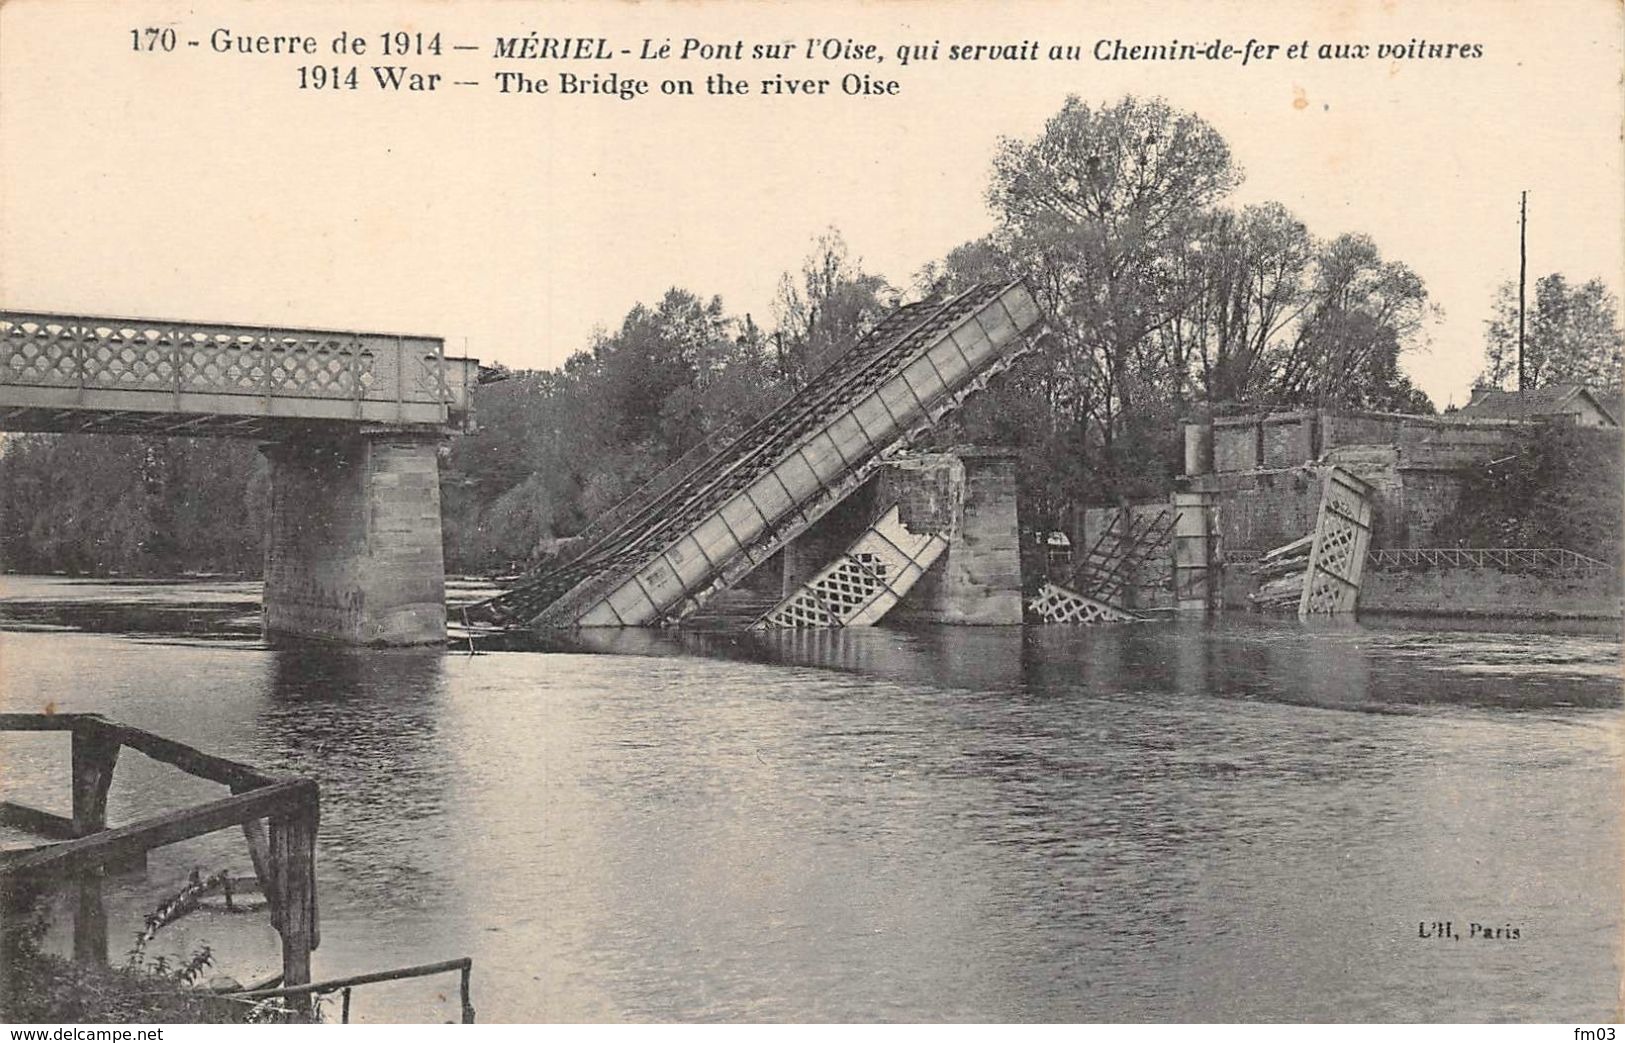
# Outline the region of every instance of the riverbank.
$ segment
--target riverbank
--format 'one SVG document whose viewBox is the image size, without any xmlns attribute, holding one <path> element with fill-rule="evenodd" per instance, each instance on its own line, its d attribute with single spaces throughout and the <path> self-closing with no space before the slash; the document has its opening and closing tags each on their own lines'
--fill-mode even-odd
<svg viewBox="0 0 1625 1043">
<path fill-rule="evenodd" d="M 249 1002 L 216 995 L 177 976 L 185 972 L 156 973 L 147 969 L 106 967 L 77 962 L 43 951 L 26 939 L 20 944 L 8 946 L 0 964 L 0 1020 L 10 1024 L 117 1023 L 152 1024 L 231 1024 L 248 1022 L 255 1005 Z M 260 1020 L 287 1020 L 285 1015 L 277 1013 Z M 202 977 L 202 966 L 192 976 Z"/>
<path fill-rule="evenodd" d="M 1462 568 L 1412 572 L 1367 570 L 1363 576 L 1358 609 L 1363 614 L 1403 616 L 1445 616 L 1474 619 L 1615 620 L 1623 619 L 1618 579 L 1604 575 L 1542 576 L 1508 573 L 1492 569 Z"/>
</svg>

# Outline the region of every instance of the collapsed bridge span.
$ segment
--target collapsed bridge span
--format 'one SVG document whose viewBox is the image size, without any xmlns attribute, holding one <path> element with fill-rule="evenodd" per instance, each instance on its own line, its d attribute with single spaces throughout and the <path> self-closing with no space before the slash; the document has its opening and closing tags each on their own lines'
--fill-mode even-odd
<svg viewBox="0 0 1625 1043">
<path fill-rule="evenodd" d="M 468 622 L 509 627 L 646 626 L 680 622 L 763 563 L 865 483 L 888 453 L 918 437 L 1031 347 L 1041 322 L 1040 310 L 1025 284 L 980 284 L 948 300 L 914 303 L 891 313 L 796 394 L 674 481 L 663 477 L 621 507 L 584 552 L 565 564 L 533 571 L 502 594 L 464 610 Z"/>
</svg>

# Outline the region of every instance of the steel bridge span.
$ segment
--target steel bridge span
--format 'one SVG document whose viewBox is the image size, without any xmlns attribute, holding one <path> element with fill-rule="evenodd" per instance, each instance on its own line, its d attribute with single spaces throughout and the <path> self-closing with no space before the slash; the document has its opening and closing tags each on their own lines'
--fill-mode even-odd
<svg viewBox="0 0 1625 1043">
<path fill-rule="evenodd" d="M 9 311 L 0 311 L 0 431 L 247 438 L 262 442 L 272 470 L 272 505 L 266 556 L 263 619 L 267 634 L 365 644 L 409 645 L 443 642 L 446 633 L 437 447 L 448 434 L 471 426 L 471 389 L 480 376 L 476 359 L 447 356 L 442 339 L 422 336 Z"/>
</svg>

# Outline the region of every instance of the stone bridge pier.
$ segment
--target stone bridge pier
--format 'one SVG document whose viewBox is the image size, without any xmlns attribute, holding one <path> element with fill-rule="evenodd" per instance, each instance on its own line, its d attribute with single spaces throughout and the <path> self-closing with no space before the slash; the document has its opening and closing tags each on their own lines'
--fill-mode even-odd
<svg viewBox="0 0 1625 1043">
<path fill-rule="evenodd" d="M 271 465 L 271 510 L 266 547 L 262 617 L 266 637 L 326 640 L 349 644 L 394 646 L 444 643 L 446 626 L 438 469 L 439 434 L 384 430 L 294 439 L 262 447 Z"/>
<path fill-rule="evenodd" d="M 893 622 L 967 625 L 1019 625 L 1023 619 L 1022 587 L 1016 471 L 1018 452 L 1006 447 L 960 446 L 947 451 L 913 452 L 890 458 L 866 486 L 789 544 L 782 554 L 781 590 L 787 598 L 836 557 L 886 508 L 896 503 L 901 523 L 911 532 L 938 534 L 946 540 L 946 550 L 905 593 L 885 617 Z"/>
<path fill-rule="evenodd" d="M 906 513 L 930 514 L 930 501 L 940 499 L 949 519 L 947 552 L 900 604 L 891 617 L 897 621 L 976 625 L 1020 625 L 1023 615 L 1016 474 L 1018 452 L 1007 447 L 959 446 L 947 452 L 922 454 L 898 459 L 881 472 L 882 495 L 897 497 Z"/>
</svg>

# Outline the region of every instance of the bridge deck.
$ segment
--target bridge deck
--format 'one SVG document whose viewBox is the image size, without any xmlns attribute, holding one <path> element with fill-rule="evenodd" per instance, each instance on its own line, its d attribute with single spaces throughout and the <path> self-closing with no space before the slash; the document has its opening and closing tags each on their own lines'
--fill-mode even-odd
<svg viewBox="0 0 1625 1043">
<path fill-rule="evenodd" d="M 272 439 L 296 430 L 361 424 L 435 428 L 465 424 L 469 415 L 469 390 L 478 380 L 477 361 L 446 356 L 442 339 L 422 336 L 179 322 L 6 311 L 0 313 L 0 430 L 188 435 Z"/>
</svg>

